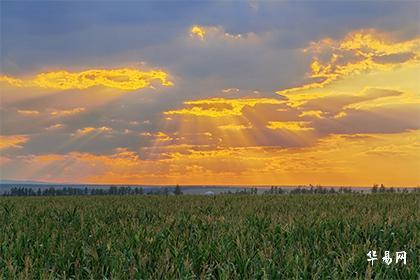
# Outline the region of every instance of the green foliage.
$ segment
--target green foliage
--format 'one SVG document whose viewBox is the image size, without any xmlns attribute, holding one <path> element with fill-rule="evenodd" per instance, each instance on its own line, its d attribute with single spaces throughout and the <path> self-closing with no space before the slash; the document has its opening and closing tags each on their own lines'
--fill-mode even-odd
<svg viewBox="0 0 420 280">
<path fill-rule="evenodd" d="M 374 195 L 350 194 L 337 195 L 273 196 L 220 196 L 210 197 L 188 196 L 115 196 L 45 197 L 4 197 L 0 199 L 0 279 L 193 279 L 197 278 L 220 279 L 340 279 L 418 279 L 420 274 L 419 251 L 419 194 L 397 194 L 385 193 Z M 392 252 L 403 250 L 407 251 L 407 262 L 405 266 L 393 263 L 389 266 L 379 261 L 372 267 L 368 266 L 366 253 L 370 250 L 377 250 L 380 256 L 386 249 Z"/>
</svg>

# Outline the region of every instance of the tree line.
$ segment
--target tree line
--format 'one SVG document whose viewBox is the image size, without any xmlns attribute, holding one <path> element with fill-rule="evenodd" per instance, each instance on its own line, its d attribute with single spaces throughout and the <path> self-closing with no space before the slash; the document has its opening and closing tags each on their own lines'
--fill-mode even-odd
<svg viewBox="0 0 420 280">
<path fill-rule="evenodd" d="M 183 193 L 180 186 L 178 185 L 172 190 L 169 188 L 162 188 L 146 191 L 141 187 L 120 187 L 112 186 L 108 188 L 87 188 L 89 187 L 81 188 L 70 187 L 56 188 L 52 187 L 46 188 L 14 187 L 13 187 L 8 191 L 2 194 L 5 196 L 60 196 L 83 195 L 169 195 L 173 193 L 175 195 L 182 195 Z"/>
<path fill-rule="evenodd" d="M 401 188 L 385 187 L 382 183 L 380 186 L 375 183 L 371 189 L 353 189 L 350 187 L 329 188 L 320 186 L 314 186 L 310 184 L 309 186 L 299 186 L 290 190 L 283 187 L 273 186 L 263 192 L 264 195 L 273 195 L 290 194 L 294 195 L 305 194 L 335 194 L 358 193 L 392 193 L 396 192 L 397 193 L 420 192 L 420 186 L 410 191 L 406 188 Z M 234 195 L 255 195 L 258 193 L 257 188 L 246 188 L 242 189 L 239 189 L 233 192 L 229 191 L 221 194 Z"/>
<path fill-rule="evenodd" d="M 183 194 L 181 186 L 177 185 L 173 188 L 156 188 L 145 191 L 142 187 L 138 187 L 112 186 L 108 188 L 68 187 L 59 188 L 51 187 L 46 188 L 26 187 L 13 187 L 8 191 L 4 192 L 2 196 L 60 196 L 83 195 L 173 195 L 181 195 Z M 420 192 L 420 187 L 415 188 L 410 191 L 407 189 L 389 187 L 385 187 L 383 184 L 379 185 L 375 184 L 370 190 L 359 190 L 348 187 L 332 188 L 328 188 L 320 186 L 299 186 L 290 190 L 281 187 L 273 186 L 269 189 L 261 193 L 265 195 L 273 195 L 290 194 L 294 195 L 307 194 L 331 194 L 354 193 L 390 193 L 399 192 L 403 193 L 414 192 Z M 222 192 L 223 195 L 258 195 L 258 188 L 253 187 L 251 188 L 247 188 L 239 189 L 233 192 L 232 191 Z"/>
</svg>

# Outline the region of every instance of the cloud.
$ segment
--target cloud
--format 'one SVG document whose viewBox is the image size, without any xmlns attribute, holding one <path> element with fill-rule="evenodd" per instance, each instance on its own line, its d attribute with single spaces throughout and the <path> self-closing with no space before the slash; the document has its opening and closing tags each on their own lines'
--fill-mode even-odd
<svg viewBox="0 0 420 280">
<path fill-rule="evenodd" d="M 320 137 L 324 137 L 328 135 L 335 134 L 370 133 L 400 133 L 408 130 L 420 128 L 420 124 L 418 119 L 420 99 L 416 94 L 390 88 L 386 88 L 366 87 L 360 91 L 350 92 L 343 92 L 331 90 L 332 92 L 316 94 L 293 94 L 286 105 L 290 108 L 296 108 L 298 117 L 302 120 L 311 122 L 311 126 Z M 291 98 L 293 102 L 289 103 Z"/>
<path fill-rule="evenodd" d="M 150 87 L 152 87 L 152 83 L 157 82 L 164 86 L 173 86 L 172 82 L 168 80 L 168 73 L 162 70 L 141 71 L 133 68 L 122 68 L 118 69 L 93 69 L 80 72 L 57 71 L 41 73 L 29 79 L 22 79 L 6 76 L 0 76 L 0 80 L 16 87 L 35 87 L 64 90 L 73 89 L 85 89 L 96 86 L 99 86 L 129 91 Z"/>
<path fill-rule="evenodd" d="M 259 10 L 259 4 L 260 6 L 259 0 L 248 0 L 248 3 L 251 8 L 256 11 Z"/>
<path fill-rule="evenodd" d="M 401 133 L 411 130 L 420 130 L 419 113 L 420 113 L 418 105 L 412 104 L 414 105 L 403 105 L 383 106 L 371 108 L 369 110 L 361 109 L 350 109 L 336 115 L 332 118 L 321 120 L 313 120 L 312 124 L 321 135 L 340 134 L 358 134 L 362 133 L 379 134 L 390 133 L 388 134 Z"/>
<path fill-rule="evenodd" d="M 222 92 L 225 93 L 238 93 L 240 90 L 237 88 L 225 88 L 227 89 L 223 89 Z"/>
<path fill-rule="evenodd" d="M 342 111 L 338 113 L 333 116 L 334 119 L 339 119 L 347 116 L 347 113 L 343 111 Z"/>
<path fill-rule="evenodd" d="M 31 116 L 36 116 L 40 114 L 40 112 L 36 110 L 18 110 L 17 112 L 22 115 Z"/>
<path fill-rule="evenodd" d="M 359 92 L 351 93 L 335 93 L 320 95 L 308 96 L 308 98 L 299 101 L 300 118 L 308 119 L 315 122 L 317 130 L 324 131 L 329 131 L 326 128 L 333 126 L 340 130 L 351 131 L 364 130 L 373 123 L 377 124 L 375 131 L 383 132 L 388 131 L 402 131 L 408 128 L 413 128 L 412 113 L 414 117 L 416 113 L 415 107 L 420 103 L 419 97 L 413 94 L 393 89 L 371 88 L 365 88 Z M 362 116 L 367 120 L 358 124 Z M 400 111 L 399 115 L 392 115 Z M 293 103 L 288 106 L 295 106 Z M 404 115 L 408 119 L 403 119 Z M 350 124 L 348 120 L 353 120 Z M 353 118 L 357 115 L 360 117 Z M 400 129 L 396 128 L 400 125 Z M 384 124 L 380 125 L 381 121 Z"/>
<path fill-rule="evenodd" d="M 22 144 L 26 143 L 29 139 L 30 138 L 24 135 L 16 135 L 4 136 L 0 135 L 0 150 L 3 150 L 11 148 L 22 148 L 21 144 Z"/>
<path fill-rule="evenodd" d="M 259 38 L 257 34 L 251 32 L 244 34 L 232 34 L 225 31 L 224 27 L 220 26 L 204 26 L 194 25 L 190 30 L 190 35 L 192 38 L 196 38 L 202 41 L 204 41 L 208 39 L 213 40 L 228 40 L 232 41 L 243 40 L 243 39 L 248 40 L 253 40 L 257 41 Z"/>
<path fill-rule="evenodd" d="M 324 118 L 324 112 L 320 110 L 310 110 L 308 111 L 304 111 L 298 116 L 302 118 L 305 117 L 313 117 L 321 119 Z"/>
<path fill-rule="evenodd" d="M 354 102 L 342 108 L 345 109 L 353 109 L 362 110 L 371 109 L 377 107 L 382 107 L 388 105 L 397 106 L 403 104 L 408 104 L 406 105 L 415 104 L 420 104 L 420 100 L 419 96 L 397 90 L 392 89 L 372 88 L 366 88 L 357 96 L 361 97 L 360 102 Z"/>
<path fill-rule="evenodd" d="M 75 132 L 79 135 L 86 135 L 92 133 L 98 133 L 111 132 L 112 130 L 111 128 L 104 126 L 102 127 L 85 127 L 81 129 L 79 129 Z"/>
<path fill-rule="evenodd" d="M 160 142 L 164 141 L 168 141 L 173 140 L 170 136 L 163 132 L 159 132 L 154 135 L 156 140 L 156 141 Z"/>
<path fill-rule="evenodd" d="M 303 52 L 312 54 L 313 59 L 310 68 L 309 78 L 313 81 L 297 87 L 281 90 L 276 93 L 283 95 L 315 88 L 322 88 L 336 80 L 352 75 L 374 70 L 391 70 L 400 65 L 405 64 L 412 64 L 419 63 L 420 59 L 420 38 L 399 42 L 391 41 L 387 36 L 373 29 L 366 29 L 348 33 L 343 40 L 334 40 L 330 38 L 325 38 L 316 42 L 311 42 L 307 48 L 303 49 Z"/>
<path fill-rule="evenodd" d="M 191 28 L 190 33 L 190 35 L 194 37 L 195 36 L 199 38 L 200 40 L 204 40 L 204 37 L 206 33 L 205 29 L 203 27 L 196 25 L 195 25 Z"/>
<path fill-rule="evenodd" d="M 225 125 L 222 125 L 217 127 L 223 130 L 240 130 L 253 128 L 249 125 L 237 124 L 229 124 Z"/>
<path fill-rule="evenodd" d="M 4 76 L 0 75 L 0 82 L 5 82 L 13 86 L 18 87 L 23 87 L 24 85 L 23 81 L 19 79 L 18 79 L 3 75 Z"/>
<path fill-rule="evenodd" d="M 189 107 L 184 109 L 168 111 L 164 112 L 164 114 L 169 115 L 188 115 L 210 117 L 239 116 L 243 115 L 242 114 L 242 110 L 246 107 L 253 107 L 257 105 L 264 104 L 270 104 L 274 105 L 283 103 L 283 101 L 277 99 L 263 98 L 240 98 L 236 99 L 214 98 L 205 99 L 192 101 L 187 101 L 183 103 Z"/>
<path fill-rule="evenodd" d="M 278 147 L 251 147 L 239 148 L 229 147 L 219 148 L 185 145 L 162 147 L 167 148 L 165 157 L 147 160 L 139 156 L 136 152 L 123 148 L 114 149 L 110 154 L 102 155 L 86 152 L 73 152 L 66 154 L 49 153 L 41 155 L 28 155 L 8 160 L 4 163 L 3 170 L 9 170 L 9 174 L 16 174 L 16 178 L 35 178 L 39 180 L 99 183 L 173 184 L 180 181 L 184 184 L 254 184 L 259 185 L 263 182 L 269 184 L 302 184 L 351 185 L 369 185 L 380 182 L 390 185 L 414 185 L 418 183 L 419 177 L 418 171 L 420 150 L 419 131 L 412 131 L 401 134 L 355 134 L 331 135 L 319 140 L 314 146 L 289 149 Z M 20 161 L 18 172 L 13 173 L 9 169 L 16 161 Z M 406 171 L 400 175 L 395 173 L 395 165 Z"/>
<path fill-rule="evenodd" d="M 54 124 L 46 128 L 45 129 L 50 131 L 60 129 L 64 127 L 64 125 L 59 123 L 58 124 Z"/>
<path fill-rule="evenodd" d="M 309 124 L 309 122 L 305 122 L 301 121 L 302 122 L 295 122 L 291 121 L 285 122 L 277 121 L 273 121 L 268 123 L 267 128 L 272 129 L 281 129 L 291 131 L 309 131 L 315 129 L 313 128 L 308 126 Z"/>
<path fill-rule="evenodd" d="M 399 100 L 407 98 L 407 94 L 400 91 L 391 89 L 373 88 L 368 87 L 359 92 L 349 93 L 333 92 L 329 94 L 324 93 L 320 94 L 294 95 L 288 99 L 288 106 L 293 107 L 297 106 L 302 110 L 304 110 L 303 115 L 308 114 L 308 110 L 312 115 L 315 112 L 322 114 L 325 118 L 326 115 L 336 114 L 341 111 L 352 108 L 354 109 L 359 108 L 371 106 L 374 104 L 379 104 L 391 98 L 396 105 L 394 98 L 398 98 Z"/>
<path fill-rule="evenodd" d="M 76 108 L 65 110 L 54 110 L 50 112 L 50 115 L 54 117 L 65 117 L 70 116 L 84 112 L 85 112 L 86 109 L 83 107 L 76 107 Z"/>
</svg>

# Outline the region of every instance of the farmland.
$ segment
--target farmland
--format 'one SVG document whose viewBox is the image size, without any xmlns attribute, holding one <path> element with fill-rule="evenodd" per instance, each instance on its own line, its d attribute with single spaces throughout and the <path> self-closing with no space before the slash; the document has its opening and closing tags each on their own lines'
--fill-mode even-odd
<svg viewBox="0 0 420 280">
<path fill-rule="evenodd" d="M 207 197 L 195 196 L 110 196 L 26 197 L 0 197 L 0 279 L 69 279 L 159 279 L 163 278 L 255 279 L 324 279 L 330 277 L 334 279 L 420 279 L 419 245 L 420 219 L 419 214 L 420 197 L 419 193 L 405 194 L 386 194 L 307 195 L 221 196 Z M 393 254 L 397 251 L 407 251 L 407 265 L 393 261 L 389 266 L 382 262 L 381 257 L 386 249 Z M 371 250 L 378 251 L 378 260 L 372 267 L 368 265 L 366 253 Z"/>
</svg>

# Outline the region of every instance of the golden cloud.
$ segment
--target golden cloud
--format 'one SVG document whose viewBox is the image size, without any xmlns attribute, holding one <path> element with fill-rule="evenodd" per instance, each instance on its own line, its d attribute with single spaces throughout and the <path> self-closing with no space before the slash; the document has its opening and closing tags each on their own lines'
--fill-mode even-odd
<svg viewBox="0 0 420 280">
<path fill-rule="evenodd" d="M 156 141 L 160 141 L 158 142 L 164 141 L 168 141 L 173 140 L 169 135 L 163 132 L 159 132 L 154 135 L 156 139 Z"/>
<path fill-rule="evenodd" d="M 22 87 L 24 86 L 23 81 L 19 79 L 13 78 L 9 76 L 4 75 L 0 75 L 0 82 L 5 82 L 16 87 Z"/>
<path fill-rule="evenodd" d="M 335 119 L 338 119 L 343 118 L 347 116 L 347 113 L 343 111 L 340 112 L 332 117 Z"/>
<path fill-rule="evenodd" d="M 356 32 L 352 32 L 348 34 L 344 40 L 339 45 L 340 49 L 346 50 L 350 50 L 359 52 L 362 56 L 367 57 L 375 55 L 387 55 L 414 52 L 418 53 L 420 46 L 420 39 L 416 39 L 408 41 L 402 42 L 393 43 L 387 42 L 385 36 L 380 34 L 376 30 L 370 29 L 372 30 L 364 30 Z"/>
<path fill-rule="evenodd" d="M 30 139 L 26 136 L 22 135 L 20 135 L 0 136 L 0 150 L 2 150 L 10 148 L 19 148 L 23 147 L 20 145 L 25 143 Z"/>
<path fill-rule="evenodd" d="M 65 90 L 70 89 L 85 89 L 96 86 L 100 86 L 128 91 L 141 89 L 148 87 L 152 87 L 152 83 L 156 81 L 160 82 L 164 86 L 171 86 L 174 84 L 168 80 L 168 74 L 162 70 L 141 71 L 133 68 L 121 68 L 119 69 L 93 69 L 80 72 L 69 72 L 64 70 L 60 71 L 49 72 L 41 73 L 32 78 L 26 79 L 22 79 L 6 76 L 0 76 L 0 80 L 16 87 L 35 87 L 55 89 Z"/>
<path fill-rule="evenodd" d="M 340 78 L 351 75 L 373 70 L 390 70 L 399 65 L 406 64 L 418 64 L 420 60 L 420 38 L 401 42 L 393 42 L 373 29 L 351 32 L 342 40 L 337 41 L 330 38 L 326 38 L 317 42 L 313 42 L 306 48 L 302 51 L 313 54 L 313 60 L 310 66 L 309 78 L 314 79 L 315 81 L 298 87 L 281 90 L 276 93 L 288 96 L 287 94 L 315 88 L 321 88 Z"/>
<path fill-rule="evenodd" d="M 321 119 L 324 118 L 324 112 L 320 110 L 311 110 L 307 111 L 303 111 L 299 116 L 300 117 L 304 117 L 308 116 L 309 117 L 313 117 Z"/>
<path fill-rule="evenodd" d="M 236 99 L 214 98 L 207 99 L 190 101 L 183 102 L 184 104 L 189 106 L 190 108 L 183 109 L 163 112 L 167 115 L 189 115 L 198 116 L 213 117 L 236 116 L 241 116 L 243 108 L 247 106 L 253 107 L 260 104 L 281 104 L 284 102 L 276 99 L 262 98 L 248 98 Z"/>
<path fill-rule="evenodd" d="M 112 130 L 111 128 L 104 126 L 102 127 L 87 127 L 80 129 L 79 129 L 75 132 L 80 135 L 84 135 L 89 134 L 94 132 L 99 133 L 107 132 L 111 132 Z"/>
<path fill-rule="evenodd" d="M 267 128 L 272 129 L 280 129 L 292 131 L 309 131 L 314 129 L 312 127 L 308 127 L 309 123 L 310 122 L 296 121 L 270 121 L 267 126 Z"/>
<path fill-rule="evenodd" d="M 195 25 L 191 28 L 190 32 L 191 36 L 195 36 L 201 39 L 202 40 L 204 40 L 204 35 L 205 37 L 206 32 L 204 28 L 204 27 L 196 25 Z"/>
</svg>

